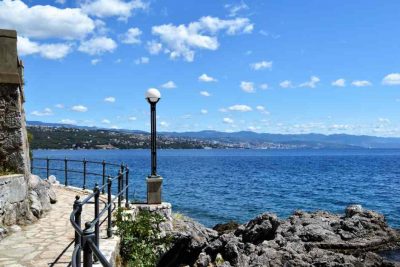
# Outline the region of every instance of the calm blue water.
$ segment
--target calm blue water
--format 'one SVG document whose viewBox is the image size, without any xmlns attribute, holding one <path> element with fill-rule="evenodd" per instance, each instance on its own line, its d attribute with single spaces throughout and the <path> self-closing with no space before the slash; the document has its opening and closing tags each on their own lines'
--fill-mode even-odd
<svg viewBox="0 0 400 267">
<path fill-rule="evenodd" d="M 377 210 L 385 215 L 392 226 L 400 228 L 400 150 L 246 150 L 160 150 L 158 160 L 158 173 L 164 177 L 163 196 L 164 200 L 173 203 L 173 210 L 187 215 L 209 226 L 230 220 L 245 222 L 256 215 L 266 211 L 274 212 L 282 217 L 288 217 L 295 209 L 312 210 L 322 209 L 342 213 L 348 204 L 357 203 L 369 209 Z M 132 186 L 130 198 L 144 201 L 146 188 L 145 179 L 150 169 L 150 158 L 148 150 L 83 150 L 79 151 L 63 150 L 37 150 L 33 152 L 35 157 L 68 158 L 72 159 L 105 160 L 109 162 L 124 162 L 130 166 Z M 70 183 L 78 186 L 82 186 L 82 178 L 69 176 Z M 93 187 L 96 177 L 88 177 L 90 181 L 89 188 Z M 57 173 L 59 180 L 63 182 L 63 173 Z M 81 165 L 76 165 L 75 169 L 82 169 Z M 95 166 L 88 165 L 89 170 Z"/>
</svg>

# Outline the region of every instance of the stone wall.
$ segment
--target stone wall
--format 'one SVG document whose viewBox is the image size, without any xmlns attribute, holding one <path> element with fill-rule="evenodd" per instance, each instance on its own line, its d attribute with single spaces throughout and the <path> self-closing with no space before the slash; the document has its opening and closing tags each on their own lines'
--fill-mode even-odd
<svg viewBox="0 0 400 267">
<path fill-rule="evenodd" d="M 19 86 L 11 84 L 4 84 L 0 83 L 0 172 L 9 172 L 26 174 L 29 169 L 29 151 L 26 145 L 26 132 L 25 125 L 22 124 L 23 113 Z"/>
<path fill-rule="evenodd" d="M 31 210 L 29 196 L 30 189 L 28 183 L 31 177 L 29 151 L 27 136 L 25 115 L 23 107 L 24 100 L 23 81 L 23 66 L 17 55 L 17 36 L 16 31 L 0 29 L 0 229 L 2 225 L 25 224 L 35 220 Z"/>
</svg>

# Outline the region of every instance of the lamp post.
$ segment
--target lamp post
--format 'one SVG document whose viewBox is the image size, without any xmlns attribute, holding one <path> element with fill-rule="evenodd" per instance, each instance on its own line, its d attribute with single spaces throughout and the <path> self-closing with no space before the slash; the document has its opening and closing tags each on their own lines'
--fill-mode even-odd
<svg viewBox="0 0 400 267">
<path fill-rule="evenodd" d="M 156 137 L 156 105 L 159 101 L 161 97 L 160 92 L 154 88 L 150 88 L 146 93 L 146 99 L 150 105 L 151 117 L 151 173 L 147 179 L 147 204 L 161 204 L 161 193 L 162 177 L 157 174 L 157 166 Z"/>
</svg>

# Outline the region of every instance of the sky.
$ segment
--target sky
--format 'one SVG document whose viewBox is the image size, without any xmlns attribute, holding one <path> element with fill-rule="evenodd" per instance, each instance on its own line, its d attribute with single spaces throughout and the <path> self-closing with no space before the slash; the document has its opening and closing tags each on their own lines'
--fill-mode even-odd
<svg viewBox="0 0 400 267">
<path fill-rule="evenodd" d="M 149 130 L 149 106 L 144 97 L 148 88 L 158 88 L 163 96 L 157 105 L 158 127 L 159 131 L 197 131 L 201 130 L 236 131 L 248 131 L 290 134 L 299 133 L 348 134 L 386 136 L 400 136 L 400 0 L 324 0 L 249 0 L 245 1 L 185 0 L 69 0 L 41 1 L 1 0 L 0 5 L 0 28 L 16 29 L 18 33 L 18 52 L 25 64 L 26 98 L 25 109 L 28 120 L 114 128 Z"/>
</svg>

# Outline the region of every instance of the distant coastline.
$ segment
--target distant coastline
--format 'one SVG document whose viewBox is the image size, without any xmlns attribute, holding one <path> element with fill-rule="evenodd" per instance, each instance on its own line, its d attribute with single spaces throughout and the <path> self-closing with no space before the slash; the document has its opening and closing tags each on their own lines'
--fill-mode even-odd
<svg viewBox="0 0 400 267">
<path fill-rule="evenodd" d="M 257 133 L 248 131 L 234 132 L 230 133 L 214 131 L 201 131 L 197 132 L 160 132 L 158 139 L 158 147 L 161 149 L 265 149 L 269 150 L 328 149 L 400 149 L 400 138 L 392 137 L 361 136 L 342 134 L 327 135 L 310 133 L 311 134 L 279 134 Z M 34 137 L 30 147 L 34 149 L 98 149 L 102 150 L 125 149 L 145 149 L 149 148 L 149 133 L 143 131 L 120 129 L 107 129 L 69 125 L 37 122 L 28 122 L 28 130 Z"/>
</svg>

